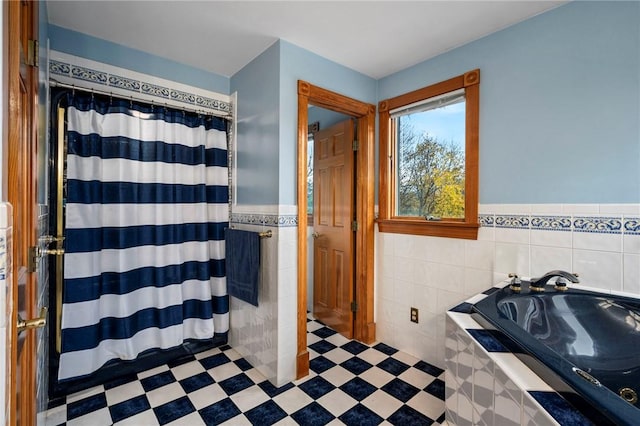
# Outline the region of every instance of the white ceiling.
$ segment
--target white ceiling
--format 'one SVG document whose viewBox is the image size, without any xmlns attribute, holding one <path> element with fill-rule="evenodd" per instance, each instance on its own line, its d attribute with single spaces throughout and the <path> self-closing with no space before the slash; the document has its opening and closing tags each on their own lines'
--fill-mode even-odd
<svg viewBox="0 0 640 426">
<path fill-rule="evenodd" d="M 47 4 L 50 23 L 225 76 L 232 76 L 277 40 L 282 39 L 376 79 L 383 77 L 558 6 L 567 1 L 480 1 L 177 1 L 66 1 L 48 0 Z"/>
</svg>

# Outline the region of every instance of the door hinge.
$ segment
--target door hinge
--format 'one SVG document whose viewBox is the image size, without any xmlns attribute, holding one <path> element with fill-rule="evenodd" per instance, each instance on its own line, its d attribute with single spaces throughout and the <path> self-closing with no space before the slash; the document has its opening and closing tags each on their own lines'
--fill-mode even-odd
<svg viewBox="0 0 640 426">
<path fill-rule="evenodd" d="M 358 304 L 354 301 L 352 301 L 351 304 L 351 311 L 353 312 L 357 312 L 358 308 Z"/>
<path fill-rule="evenodd" d="M 39 56 L 38 52 L 39 48 L 39 43 L 37 40 L 33 40 L 29 39 L 27 43 L 27 50 L 26 65 L 35 67 L 39 67 Z"/>
<path fill-rule="evenodd" d="M 358 140 L 354 140 L 352 146 L 353 144 L 353 151 L 358 151 L 359 147 L 359 143 Z"/>
<path fill-rule="evenodd" d="M 39 251 L 39 247 L 35 246 L 32 246 L 28 248 L 28 251 L 27 272 L 35 272 L 37 271 L 38 259 L 40 254 Z"/>
<path fill-rule="evenodd" d="M 354 220 L 351 224 L 351 230 L 355 232 L 358 231 L 359 227 L 359 226 L 358 222 Z"/>
</svg>

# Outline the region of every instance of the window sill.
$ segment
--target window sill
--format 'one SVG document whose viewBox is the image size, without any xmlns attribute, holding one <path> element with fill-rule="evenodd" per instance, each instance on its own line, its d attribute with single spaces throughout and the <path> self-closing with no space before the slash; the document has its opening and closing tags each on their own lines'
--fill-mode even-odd
<svg viewBox="0 0 640 426">
<path fill-rule="evenodd" d="M 377 223 L 380 232 L 442 237 L 465 239 L 476 240 L 479 227 L 479 223 L 470 223 L 446 221 L 429 222 L 411 219 L 378 219 Z"/>
</svg>

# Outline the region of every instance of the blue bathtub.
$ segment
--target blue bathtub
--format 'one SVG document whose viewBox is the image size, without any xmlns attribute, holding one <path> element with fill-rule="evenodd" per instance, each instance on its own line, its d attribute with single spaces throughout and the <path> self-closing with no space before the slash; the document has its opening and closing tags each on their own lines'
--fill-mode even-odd
<svg viewBox="0 0 640 426">
<path fill-rule="evenodd" d="M 640 425 L 640 404 L 637 399 L 640 389 L 640 300 L 594 292 L 572 289 L 562 292 L 554 290 L 552 286 L 547 286 L 545 293 L 530 293 L 527 282 L 523 282 L 521 293 L 514 293 L 507 287 L 493 293 L 471 307 L 473 317 L 484 326 L 501 331 L 522 350 L 515 354 L 563 396 L 597 424 Z"/>
</svg>

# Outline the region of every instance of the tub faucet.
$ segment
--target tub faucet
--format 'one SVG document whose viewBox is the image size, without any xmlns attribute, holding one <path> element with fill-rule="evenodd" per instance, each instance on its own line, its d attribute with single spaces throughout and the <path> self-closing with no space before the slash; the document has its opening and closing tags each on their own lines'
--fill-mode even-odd
<svg viewBox="0 0 640 426">
<path fill-rule="evenodd" d="M 559 270 L 554 270 L 548 272 L 539 278 L 532 278 L 530 282 L 530 290 L 534 292 L 543 292 L 544 288 L 547 283 L 551 278 L 558 277 L 556 284 L 556 290 L 563 291 L 567 289 L 565 278 L 573 283 L 579 283 L 579 280 L 577 274 L 573 274 L 565 271 Z"/>
<path fill-rule="evenodd" d="M 509 278 L 511 278 L 510 285 L 509 287 L 513 292 L 518 293 L 521 291 L 521 282 L 520 278 L 517 274 L 513 273 L 509 273 Z"/>
</svg>

